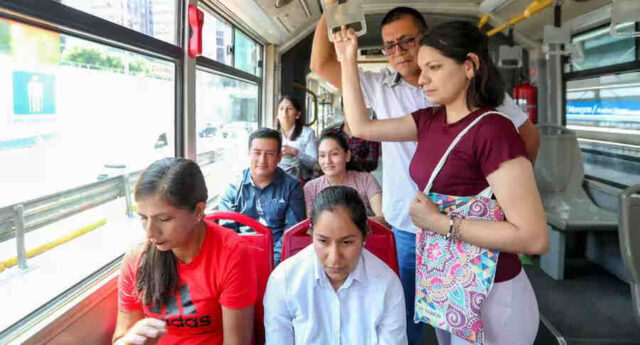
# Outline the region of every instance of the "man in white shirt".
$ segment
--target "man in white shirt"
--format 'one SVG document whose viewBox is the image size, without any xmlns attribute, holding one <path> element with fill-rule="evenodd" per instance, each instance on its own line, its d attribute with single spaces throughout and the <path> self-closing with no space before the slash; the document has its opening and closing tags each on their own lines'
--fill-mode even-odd
<svg viewBox="0 0 640 345">
<path fill-rule="evenodd" d="M 366 104 L 375 111 L 379 119 L 384 119 L 400 117 L 431 105 L 418 83 L 420 70 L 416 60 L 421 39 L 428 29 L 424 17 L 414 9 L 403 7 L 397 7 L 386 14 L 382 22 L 383 51 L 395 72 L 385 68 L 377 73 L 360 71 L 361 85 Z M 417 142 L 382 142 L 383 170 L 383 213 L 387 222 L 393 226 L 399 258 L 400 276 L 404 290 L 407 307 L 407 331 L 410 344 L 420 344 L 422 339 L 422 327 L 413 322 L 415 287 L 415 228 L 409 216 L 409 206 L 417 189 L 409 174 L 409 165 L 417 146 Z M 311 58 L 311 69 L 326 80 L 341 89 L 341 68 L 336 56 L 333 43 L 328 40 L 326 20 L 323 15 L 318 22 L 314 37 Z M 504 104 L 498 110 L 508 115 L 518 128 L 530 158 L 534 162 L 539 145 L 539 135 L 535 127 L 507 94 Z"/>
</svg>

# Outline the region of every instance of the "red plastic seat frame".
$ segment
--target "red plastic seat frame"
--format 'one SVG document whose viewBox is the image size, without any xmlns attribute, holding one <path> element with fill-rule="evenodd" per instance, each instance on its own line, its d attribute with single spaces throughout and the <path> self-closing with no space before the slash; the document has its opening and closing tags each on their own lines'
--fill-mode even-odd
<svg viewBox="0 0 640 345">
<path fill-rule="evenodd" d="M 263 319 L 264 315 L 263 303 L 262 302 L 269 276 L 274 267 L 273 254 L 273 239 L 271 230 L 254 219 L 243 214 L 230 211 L 216 211 L 204 218 L 209 221 L 226 220 L 233 221 L 249 227 L 256 233 L 240 234 L 240 237 L 249 244 L 249 260 L 255 264 L 258 288 L 257 293 L 257 298 L 255 306 L 254 335 L 253 343 L 257 345 L 265 344 L 265 335 Z"/>
<path fill-rule="evenodd" d="M 397 252 L 394 235 L 392 231 L 376 221 L 368 218 L 368 223 L 370 230 L 364 247 L 383 261 L 395 272 L 399 275 L 399 270 Z M 282 261 L 311 244 L 312 239 L 308 232 L 310 225 L 310 220 L 306 219 L 290 228 L 283 234 L 282 249 Z"/>
</svg>

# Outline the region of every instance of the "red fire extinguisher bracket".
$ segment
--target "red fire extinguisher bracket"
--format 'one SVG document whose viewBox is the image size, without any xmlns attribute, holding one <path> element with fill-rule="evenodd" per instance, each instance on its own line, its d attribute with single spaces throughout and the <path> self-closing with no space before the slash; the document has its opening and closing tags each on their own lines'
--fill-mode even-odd
<svg viewBox="0 0 640 345">
<path fill-rule="evenodd" d="M 190 31 L 190 34 L 188 42 L 188 54 L 192 57 L 196 57 L 202 54 L 202 30 L 204 22 L 204 16 L 203 12 L 194 5 L 188 5 L 188 19 Z"/>
</svg>

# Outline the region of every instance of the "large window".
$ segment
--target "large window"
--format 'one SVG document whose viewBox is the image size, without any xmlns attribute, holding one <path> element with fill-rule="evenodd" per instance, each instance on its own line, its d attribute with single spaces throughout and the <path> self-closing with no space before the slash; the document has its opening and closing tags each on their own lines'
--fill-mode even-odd
<svg viewBox="0 0 640 345">
<path fill-rule="evenodd" d="M 261 73 L 261 46 L 237 29 L 235 32 L 235 67 L 246 72 L 259 76 Z"/>
<path fill-rule="evenodd" d="M 178 0 L 60 0 L 62 4 L 78 9 L 107 20 L 158 39 L 171 43 L 176 43 L 176 12 Z"/>
<path fill-rule="evenodd" d="M 602 28 L 587 32 L 573 37 L 572 42 L 578 45 L 584 58 L 582 59 L 575 59 L 571 63 L 571 67 L 572 71 L 579 71 L 619 64 L 636 60 L 636 39 L 632 37 L 622 36 L 610 36 L 609 26 Z M 619 32 L 631 31 L 635 31 L 634 23 L 621 24 L 618 28 Z"/>
<path fill-rule="evenodd" d="M 128 247 L 145 237 L 136 220 L 126 216 L 125 183 L 131 183 L 138 172 L 155 159 L 174 155 L 175 64 L 170 61 L 139 54 L 0 18 L 0 163 L 0 255 L 0 303 L 7 312 L 0 315 L 0 332 L 121 255 Z M 26 269 L 18 269 L 16 226 L 19 206 L 24 211 L 25 249 L 29 256 Z"/>
<path fill-rule="evenodd" d="M 609 27 L 602 27 L 577 35 L 571 40 L 580 45 L 585 58 L 571 63 L 571 73 L 566 75 L 566 123 L 568 128 L 576 131 L 582 151 L 585 174 L 590 177 L 619 186 L 626 186 L 640 183 L 640 67 L 638 59 L 638 38 L 621 36 L 610 36 Z M 618 26 L 618 31 L 635 30 L 635 23 Z"/>
<path fill-rule="evenodd" d="M 228 65 L 232 65 L 232 56 L 231 52 L 233 27 L 214 15 L 210 14 L 208 10 L 203 9 L 204 14 L 203 35 L 203 56 Z"/>
<path fill-rule="evenodd" d="M 197 145 L 197 160 L 205 175 L 209 196 L 209 207 L 215 207 L 224 188 L 237 177 L 241 170 L 248 167 L 248 137 L 258 126 L 258 95 L 259 89 L 257 85 L 250 83 L 215 74 L 204 70 L 196 70 L 196 125 L 198 134 Z"/>
<path fill-rule="evenodd" d="M 100 286 L 117 268 L 119 257 L 146 238 L 134 211 L 136 207 L 131 193 L 140 171 L 155 160 L 182 152 L 195 136 L 197 160 L 206 176 L 212 206 L 222 189 L 245 164 L 239 157 L 246 156 L 248 134 L 259 125 L 262 78 L 259 63 L 262 46 L 211 10 L 205 13 L 204 56 L 197 59 L 197 67 L 184 61 L 184 48 L 177 45 L 179 35 L 188 30 L 178 10 L 186 2 L 175 0 L 42 0 L 2 2 L 0 6 L 0 180 L 0 304 L 6 312 L 0 315 L 0 343 L 17 336 L 61 305 L 72 306 L 78 302 L 76 296 L 89 286 Z M 192 83 L 196 83 L 196 132 L 184 133 L 183 142 L 176 142 L 175 134 L 194 116 L 192 107 L 182 108 Z M 244 56 L 234 55 L 235 44 Z"/>
</svg>

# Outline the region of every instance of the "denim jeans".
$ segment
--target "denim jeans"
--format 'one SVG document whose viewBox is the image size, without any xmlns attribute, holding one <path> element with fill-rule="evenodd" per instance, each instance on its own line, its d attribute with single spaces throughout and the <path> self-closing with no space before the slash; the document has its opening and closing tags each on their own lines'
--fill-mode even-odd
<svg viewBox="0 0 640 345">
<path fill-rule="evenodd" d="M 423 334 L 423 323 L 414 323 L 415 289 L 415 277 L 416 257 L 415 234 L 395 228 L 392 228 L 395 238 L 398 256 L 400 279 L 403 287 L 405 299 L 407 316 L 407 332 L 409 345 L 418 345 L 422 344 Z"/>
</svg>

